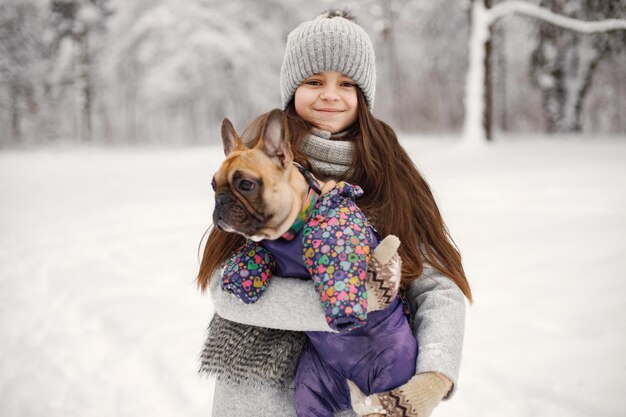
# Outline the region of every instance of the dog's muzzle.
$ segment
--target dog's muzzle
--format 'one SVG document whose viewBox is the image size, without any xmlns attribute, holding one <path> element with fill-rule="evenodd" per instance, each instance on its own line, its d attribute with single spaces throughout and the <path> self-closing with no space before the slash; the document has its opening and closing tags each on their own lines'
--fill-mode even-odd
<svg viewBox="0 0 626 417">
<path fill-rule="evenodd" d="M 237 232 L 249 236 L 253 236 L 263 223 L 253 214 L 248 212 L 246 208 L 236 197 L 229 193 L 225 192 L 216 193 L 215 200 L 215 208 L 213 214 L 213 224 L 221 230 L 232 232 Z"/>
</svg>

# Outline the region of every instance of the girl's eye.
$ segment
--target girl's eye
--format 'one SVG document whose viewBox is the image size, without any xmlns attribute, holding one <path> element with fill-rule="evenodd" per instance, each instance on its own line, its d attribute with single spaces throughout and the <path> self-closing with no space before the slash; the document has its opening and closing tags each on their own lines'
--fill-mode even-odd
<svg viewBox="0 0 626 417">
<path fill-rule="evenodd" d="M 255 189 L 256 185 L 254 182 L 247 180 L 241 180 L 238 185 L 239 190 L 246 192 L 249 192 Z"/>
<path fill-rule="evenodd" d="M 349 87 L 349 88 L 357 86 L 355 85 L 357 84 L 350 82 L 342 82 L 341 85 L 343 87 Z"/>
<path fill-rule="evenodd" d="M 305 81 L 305 84 L 313 86 L 319 86 L 323 84 L 320 81 L 316 80 L 307 80 L 309 81 Z"/>
</svg>

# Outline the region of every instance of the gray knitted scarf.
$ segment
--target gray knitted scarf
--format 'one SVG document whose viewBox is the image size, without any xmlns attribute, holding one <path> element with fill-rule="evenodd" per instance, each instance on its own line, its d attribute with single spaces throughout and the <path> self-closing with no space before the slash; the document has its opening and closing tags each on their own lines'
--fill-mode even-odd
<svg viewBox="0 0 626 417">
<path fill-rule="evenodd" d="M 238 384 L 258 384 L 283 387 L 289 386 L 295 375 L 299 356 L 307 341 L 305 333 L 251 326 L 227 320 L 215 314 L 208 328 L 206 341 L 200 357 L 200 373 L 210 375 Z M 302 143 L 301 150 L 309 159 L 316 174 L 325 178 L 342 178 L 350 168 L 353 147 L 351 142 L 342 139 L 346 132 L 333 135 L 326 131 L 313 129 L 312 133 Z"/>
<path fill-rule="evenodd" d="M 323 177 L 322 179 L 331 178 L 343 178 L 349 169 L 352 162 L 353 150 L 353 145 L 351 141 L 342 140 L 346 133 L 345 131 L 333 135 L 329 132 L 314 128 L 309 136 L 302 143 L 300 149 L 309 159 L 315 173 Z"/>
</svg>

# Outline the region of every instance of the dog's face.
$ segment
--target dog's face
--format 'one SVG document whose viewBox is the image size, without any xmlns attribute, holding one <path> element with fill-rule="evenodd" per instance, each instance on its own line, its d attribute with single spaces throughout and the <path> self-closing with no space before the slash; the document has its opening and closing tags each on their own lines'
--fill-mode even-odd
<svg viewBox="0 0 626 417">
<path fill-rule="evenodd" d="M 294 179 L 292 157 L 288 142 L 285 116 L 279 109 L 271 113 L 262 131 L 262 136 L 252 150 L 245 146 L 237 134 L 232 124 L 228 119 L 224 119 L 222 126 L 222 137 L 226 158 L 213 178 L 212 185 L 215 192 L 215 208 L 213 214 L 214 225 L 224 231 L 239 233 L 256 241 L 266 239 L 275 240 L 287 231 L 299 212 L 302 199 L 302 190 Z"/>
</svg>

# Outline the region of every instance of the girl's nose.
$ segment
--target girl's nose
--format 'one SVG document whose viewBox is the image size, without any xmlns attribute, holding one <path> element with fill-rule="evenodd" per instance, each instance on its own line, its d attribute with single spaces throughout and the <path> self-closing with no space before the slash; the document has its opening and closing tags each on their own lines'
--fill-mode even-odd
<svg viewBox="0 0 626 417">
<path fill-rule="evenodd" d="M 339 96 L 335 87 L 331 85 L 330 85 L 325 86 L 325 87 L 320 94 L 320 98 L 325 101 L 334 101 L 339 100 Z"/>
</svg>

